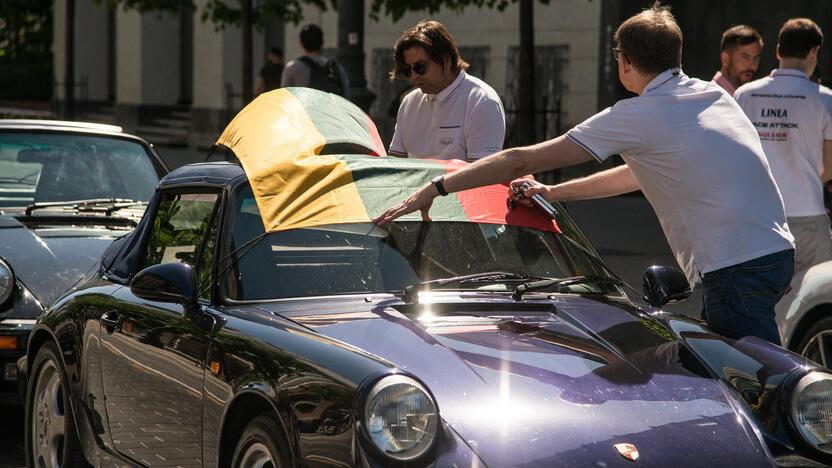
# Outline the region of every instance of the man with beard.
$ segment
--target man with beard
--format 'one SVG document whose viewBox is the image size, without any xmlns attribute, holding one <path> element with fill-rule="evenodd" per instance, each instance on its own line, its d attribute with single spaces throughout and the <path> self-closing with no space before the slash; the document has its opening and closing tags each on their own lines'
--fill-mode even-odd
<svg viewBox="0 0 832 468">
<path fill-rule="evenodd" d="M 720 86 L 733 96 L 735 89 L 752 80 L 758 68 L 763 47 L 763 40 L 756 30 L 746 25 L 739 25 L 730 28 L 724 32 L 721 41 L 721 51 L 720 56 L 721 68 L 713 77 L 712 81 Z"/>
</svg>

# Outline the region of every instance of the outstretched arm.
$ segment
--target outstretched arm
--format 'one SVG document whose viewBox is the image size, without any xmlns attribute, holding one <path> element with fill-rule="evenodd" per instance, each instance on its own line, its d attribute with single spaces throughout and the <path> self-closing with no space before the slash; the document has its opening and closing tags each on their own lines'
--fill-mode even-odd
<svg viewBox="0 0 832 468">
<path fill-rule="evenodd" d="M 615 168 L 593 174 L 586 177 L 569 181 L 550 187 L 544 197 L 551 201 L 569 201 L 609 197 L 640 190 L 640 186 L 634 177 L 628 165 L 624 164 Z"/>
<path fill-rule="evenodd" d="M 585 150 L 568 138 L 563 136 L 530 146 L 504 150 L 477 161 L 445 178 L 444 187 L 448 193 L 461 191 L 483 186 L 506 182 L 530 174 L 572 165 L 591 160 L 591 156 Z M 434 198 L 439 195 L 435 187 L 428 183 L 418 191 L 374 220 L 375 223 L 381 226 L 399 217 L 417 210 L 421 210 L 423 219 L 430 220 L 428 212 Z"/>
</svg>

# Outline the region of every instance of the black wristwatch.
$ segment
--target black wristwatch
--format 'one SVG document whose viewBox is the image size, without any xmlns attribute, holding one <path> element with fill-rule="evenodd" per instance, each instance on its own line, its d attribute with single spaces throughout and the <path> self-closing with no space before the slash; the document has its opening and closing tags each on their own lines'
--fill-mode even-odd
<svg viewBox="0 0 832 468">
<path fill-rule="evenodd" d="M 448 194 L 444 187 L 444 175 L 440 175 L 431 179 L 430 181 L 438 191 L 439 195 L 443 196 L 447 196 Z"/>
</svg>

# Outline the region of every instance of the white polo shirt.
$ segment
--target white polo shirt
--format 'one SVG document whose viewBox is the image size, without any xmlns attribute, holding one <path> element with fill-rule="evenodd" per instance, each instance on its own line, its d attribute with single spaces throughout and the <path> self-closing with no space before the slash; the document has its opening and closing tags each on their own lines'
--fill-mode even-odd
<svg viewBox="0 0 832 468">
<path fill-rule="evenodd" d="M 620 154 L 630 168 L 646 197 L 655 210 L 675 257 L 691 282 L 699 282 L 699 275 L 793 247 L 793 238 L 787 227 L 781 196 L 774 182 L 755 130 L 731 96 L 714 83 L 688 78 L 678 69 L 671 69 L 660 74 L 647 85 L 642 95 L 620 101 L 570 130 L 566 135 L 600 161 L 614 154 Z"/>
<path fill-rule="evenodd" d="M 505 119 L 503 107 L 499 96 L 487 83 L 461 70 L 456 79 L 438 94 L 427 94 L 416 88 L 404 98 L 398 111 L 395 131 L 389 150 L 417 158 L 450 159 L 478 159 L 502 150 L 505 133 Z"/>
<path fill-rule="evenodd" d="M 824 215 L 823 189 L 820 177 L 823 170 L 823 140 L 832 140 L 832 90 L 811 81 L 804 72 L 794 69 L 775 69 L 769 76 L 746 84 L 737 90 L 735 98 L 755 127 L 770 165 L 771 171 L 783 197 L 787 216 L 796 217 Z"/>
</svg>

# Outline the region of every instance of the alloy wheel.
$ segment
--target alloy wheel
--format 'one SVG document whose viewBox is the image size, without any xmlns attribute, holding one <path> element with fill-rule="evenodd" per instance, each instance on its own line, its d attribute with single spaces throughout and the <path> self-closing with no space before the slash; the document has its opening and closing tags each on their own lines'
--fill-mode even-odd
<svg viewBox="0 0 832 468">
<path fill-rule="evenodd" d="M 273 468 L 276 466 L 268 449 L 267 446 L 259 442 L 256 442 L 247 447 L 247 448 L 240 460 L 239 468 Z"/>
<path fill-rule="evenodd" d="M 31 414 L 31 442 L 34 455 L 35 465 L 40 468 L 55 468 L 60 467 L 60 460 L 66 436 L 66 417 L 63 390 L 61 384 L 60 374 L 54 361 L 46 360 L 37 374 L 34 407 Z"/>
<path fill-rule="evenodd" d="M 810 338 L 806 345 L 801 351 L 801 355 L 827 368 L 832 364 L 832 330 L 824 330 L 817 333 Z"/>
</svg>

